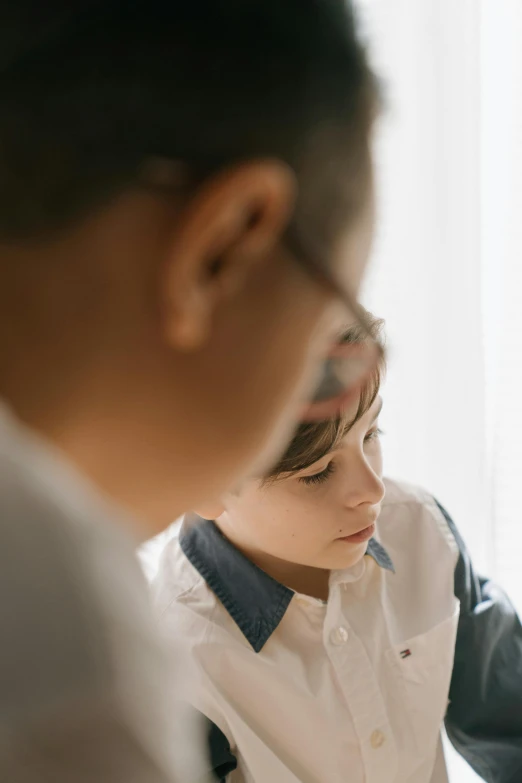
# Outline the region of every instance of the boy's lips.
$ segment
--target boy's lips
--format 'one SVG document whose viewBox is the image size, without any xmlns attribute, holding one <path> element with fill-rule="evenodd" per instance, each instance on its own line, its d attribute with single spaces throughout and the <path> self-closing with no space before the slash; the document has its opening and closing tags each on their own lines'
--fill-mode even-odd
<svg viewBox="0 0 522 783">
<path fill-rule="evenodd" d="M 340 537 L 336 540 L 343 541 L 350 543 L 362 543 L 367 541 L 372 538 L 375 532 L 375 522 L 365 528 L 353 534 L 348 536 Z"/>
</svg>

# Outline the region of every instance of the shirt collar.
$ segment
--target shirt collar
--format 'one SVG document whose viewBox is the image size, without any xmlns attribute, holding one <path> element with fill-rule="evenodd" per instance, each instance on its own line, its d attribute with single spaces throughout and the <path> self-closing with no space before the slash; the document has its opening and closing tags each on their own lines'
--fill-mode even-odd
<svg viewBox="0 0 522 783">
<path fill-rule="evenodd" d="M 180 545 L 186 557 L 201 575 L 228 612 L 254 650 L 259 653 L 279 625 L 294 594 L 292 590 L 275 580 L 244 556 L 221 532 L 213 521 L 203 519 L 194 514 L 189 514 L 184 518 L 179 538 Z M 382 569 L 394 571 L 392 561 L 383 546 L 374 539 L 370 539 L 367 552 Z"/>
</svg>

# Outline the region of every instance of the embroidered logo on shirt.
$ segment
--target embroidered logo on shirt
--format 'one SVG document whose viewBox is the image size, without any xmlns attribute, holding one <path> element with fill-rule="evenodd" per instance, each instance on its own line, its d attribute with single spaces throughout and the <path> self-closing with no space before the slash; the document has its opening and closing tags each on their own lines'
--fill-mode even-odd
<svg viewBox="0 0 522 783">
<path fill-rule="evenodd" d="M 411 656 L 412 654 L 410 649 L 406 649 L 400 652 L 401 659 L 405 659 Z"/>
</svg>

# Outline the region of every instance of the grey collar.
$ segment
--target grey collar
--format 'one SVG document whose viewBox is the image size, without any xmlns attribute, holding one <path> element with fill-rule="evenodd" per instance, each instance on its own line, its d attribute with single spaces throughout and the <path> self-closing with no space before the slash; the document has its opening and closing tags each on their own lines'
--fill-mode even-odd
<svg viewBox="0 0 522 783">
<path fill-rule="evenodd" d="M 244 556 L 221 532 L 213 521 L 203 519 L 194 514 L 189 514 L 184 518 L 179 540 L 184 554 L 200 574 L 231 616 L 256 653 L 260 651 L 279 625 L 294 594 L 292 590 L 275 580 Z M 392 562 L 384 547 L 374 539 L 370 539 L 367 552 L 381 568 L 394 571 Z"/>
</svg>

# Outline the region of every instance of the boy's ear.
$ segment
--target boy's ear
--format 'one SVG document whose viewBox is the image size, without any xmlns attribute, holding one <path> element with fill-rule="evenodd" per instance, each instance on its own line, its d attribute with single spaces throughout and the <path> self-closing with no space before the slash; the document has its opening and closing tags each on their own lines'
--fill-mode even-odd
<svg viewBox="0 0 522 783">
<path fill-rule="evenodd" d="M 173 241 L 169 249 L 161 280 L 162 324 L 165 335 L 172 346 L 184 351 L 198 350 L 209 339 L 216 310 L 240 293 L 254 267 L 271 258 L 271 251 L 277 246 L 294 206 L 296 187 L 294 174 L 286 164 L 276 160 L 246 162 L 221 173 L 202 185 L 180 216 Z"/>
</svg>

